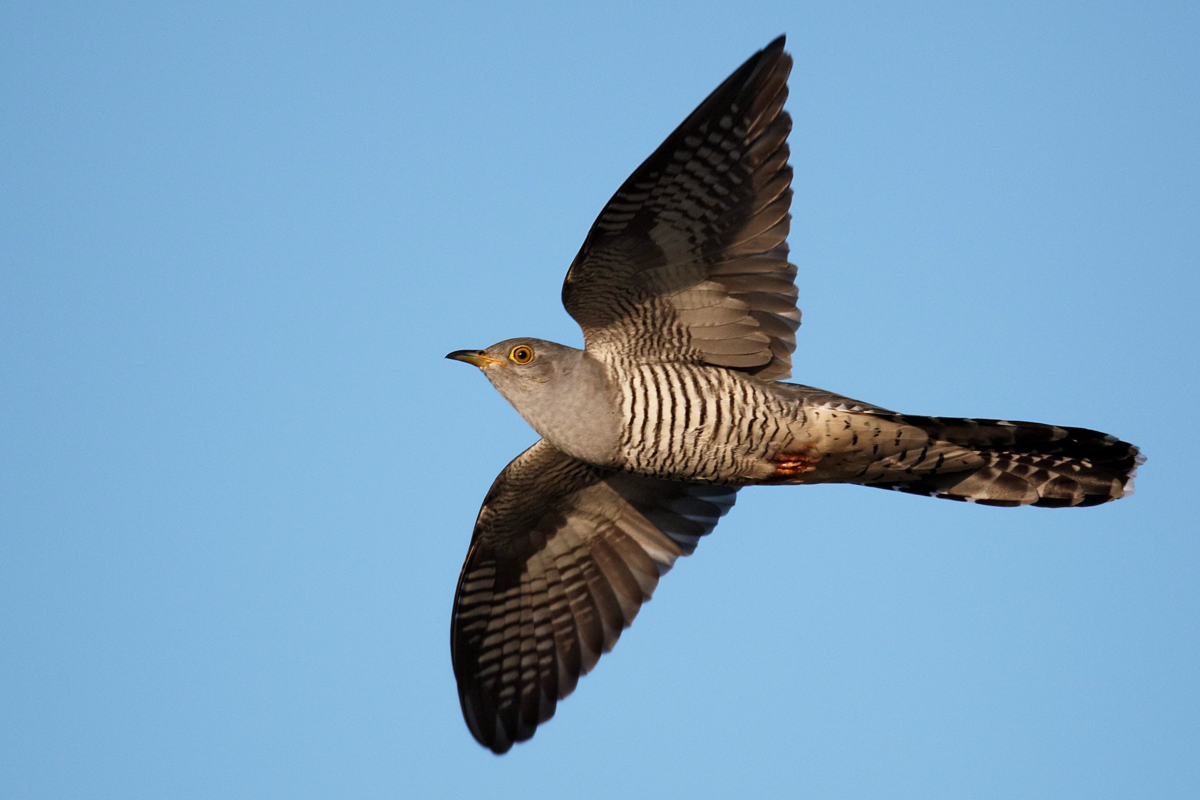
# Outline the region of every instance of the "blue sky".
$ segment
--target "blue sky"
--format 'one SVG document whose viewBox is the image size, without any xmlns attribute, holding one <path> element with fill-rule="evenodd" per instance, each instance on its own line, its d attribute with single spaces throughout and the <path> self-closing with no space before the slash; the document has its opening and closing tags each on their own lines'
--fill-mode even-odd
<svg viewBox="0 0 1200 800">
<path fill-rule="evenodd" d="M 0 635 L 0 796 L 16 798 L 595 797 L 1194 797 L 1200 794 L 1200 512 L 1193 480 L 1200 238 L 1200 13 L 1192 3 L 902 3 L 546 4 L 485 8 L 470 4 L 204 4 L 202 8 L 8 2 L 0 12 Z M 991 509 L 851 487 L 750 489 L 694 557 L 679 563 L 616 647 L 530 742 L 497 759 L 470 739 L 459 712 L 447 648 L 451 598 L 476 511 L 495 474 L 536 436 L 475 371 L 441 356 L 523 334 L 579 345 L 580 333 L 558 302 L 561 279 L 597 211 L 631 171 L 728 72 L 782 31 L 789 35 L 794 188 L 792 247 L 803 311 L 794 380 L 912 413 L 1028 419 L 1097 428 L 1142 445 L 1149 458 L 1132 499 L 1084 510 Z"/>
</svg>

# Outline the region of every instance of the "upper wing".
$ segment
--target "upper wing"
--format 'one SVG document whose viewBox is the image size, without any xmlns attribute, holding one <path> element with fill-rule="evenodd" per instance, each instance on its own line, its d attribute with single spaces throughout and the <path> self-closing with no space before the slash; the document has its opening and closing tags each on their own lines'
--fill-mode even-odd
<svg viewBox="0 0 1200 800">
<path fill-rule="evenodd" d="M 677 557 L 692 552 L 699 537 L 709 533 L 734 502 L 735 488 L 677 483 L 599 469 L 561 453 L 542 440 L 513 460 L 499 475 L 483 502 L 457 589 L 451 627 L 452 658 L 464 717 L 475 739 L 498 754 L 533 735 L 538 724 L 552 717 L 557 704 L 613 645 Z"/>
<path fill-rule="evenodd" d="M 746 62 L 719 86 L 623 184 L 599 215 L 566 276 L 562 294 L 565 307 L 583 329 L 587 350 L 597 353 L 608 351 L 658 360 L 689 361 L 740 369 L 769 379 L 789 376 L 800 312 L 796 309 L 795 267 L 787 262 L 792 173 L 786 140 L 792 121 L 782 108 L 788 92 L 786 83 L 792 62 L 781 36 Z"/>
</svg>

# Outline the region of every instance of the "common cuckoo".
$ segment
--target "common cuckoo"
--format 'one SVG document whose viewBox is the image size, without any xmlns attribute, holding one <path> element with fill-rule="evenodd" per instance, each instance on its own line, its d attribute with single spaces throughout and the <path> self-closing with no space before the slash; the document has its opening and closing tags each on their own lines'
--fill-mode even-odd
<svg viewBox="0 0 1200 800">
<path fill-rule="evenodd" d="M 749 59 L 708 97 L 621 186 L 600 213 L 565 277 L 562 303 L 584 331 L 584 350 L 531 338 L 509 339 L 482 350 L 459 350 L 447 357 L 476 365 L 542 438 L 503 469 L 482 503 L 454 600 L 451 633 L 452 659 L 464 718 L 475 739 L 498 754 L 529 738 L 616 640 L 678 557 L 689 554 L 733 504 L 738 487 L 755 484 L 851 483 L 989 505 L 1092 506 L 1128 495 L 1140 456 L 1137 447 L 1094 430 L 1023 422 L 909 416 L 808 386 L 787 383 L 800 315 L 787 242 L 790 216 L 789 115 L 783 110 L 791 62 L 781 37 Z"/>
</svg>

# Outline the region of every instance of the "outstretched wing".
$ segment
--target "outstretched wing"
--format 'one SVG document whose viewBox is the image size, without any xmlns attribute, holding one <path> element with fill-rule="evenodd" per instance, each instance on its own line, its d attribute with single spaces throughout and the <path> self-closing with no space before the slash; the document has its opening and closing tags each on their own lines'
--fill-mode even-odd
<svg viewBox="0 0 1200 800">
<path fill-rule="evenodd" d="M 596 220 L 564 281 L 563 305 L 583 329 L 587 350 L 600 356 L 607 352 L 655 360 L 713 364 L 776 379 L 789 376 L 800 313 L 796 307 L 795 267 L 787 261 L 792 176 L 787 142 L 792 120 L 782 108 L 788 92 L 786 83 L 792 62 L 781 37 L 753 56 L 719 86 L 620 187 Z"/>
<path fill-rule="evenodd" d="M 533 735 L 538 724 L 552 717 L 558 700 L 572 692 L 580 675 L 590 671 L 602 653 L 609 651 L 678 556 L 689 554 L 734 503 L 735 488 L 677 483 L 599 469 L 565 455 L 541 440 L 512 461 L 498 476 L 483 503 L 456 592 L 451 628 L 452 658 L 464 717 L 475 739 L 498 754 Z"/>
</svg>

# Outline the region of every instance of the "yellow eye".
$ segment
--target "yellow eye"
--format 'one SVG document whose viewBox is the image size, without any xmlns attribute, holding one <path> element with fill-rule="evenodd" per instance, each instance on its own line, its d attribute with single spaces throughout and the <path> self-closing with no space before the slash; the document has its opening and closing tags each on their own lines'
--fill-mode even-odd
<svg viewBox="0 0 1200 800">
<path fill-rule="evenodd" d="M 512 349 L 509 356 L 510 360 L 519 365 L 524 365 L 530 363 L 534 358 L 534 353 L 532 348 L 527 345 L 518 345 Z"/>
</svg>

